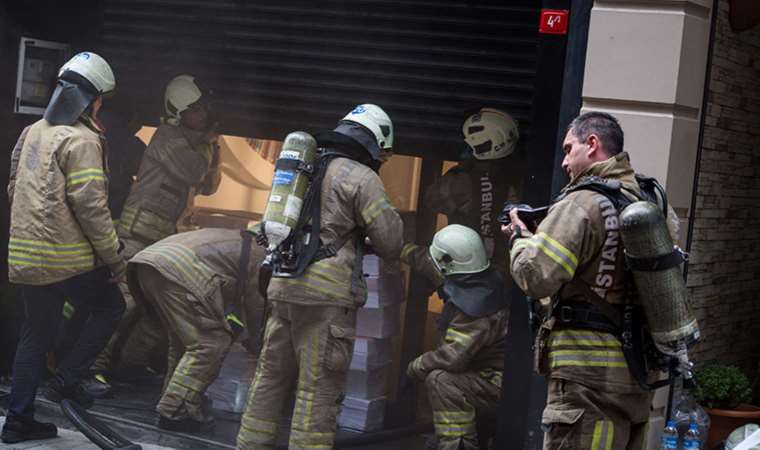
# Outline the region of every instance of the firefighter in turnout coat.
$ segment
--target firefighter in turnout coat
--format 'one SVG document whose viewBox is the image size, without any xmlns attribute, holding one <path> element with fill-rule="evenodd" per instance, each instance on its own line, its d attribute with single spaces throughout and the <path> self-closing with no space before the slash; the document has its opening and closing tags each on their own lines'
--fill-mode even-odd
<svg viewBox="0 0 760 450">
<path fill-rule="evenodd" d="M 130 258 L 149 245 L 175 233 L 177 221 L 186 209 L 190 196 L 196 193 L 209 195 L 215 192 L 220 182 L 218 136 L 213 126 L 207 97 L 190 75 L 179 75 L 167 85 L 165 96 L 165 108 L 167 116 L 154 134 L 146 150 L 135 181 L 126 200 L 118 228 L 118 235 L 125 245 L 126 256 Z M 127 308 L 119 327 L 106 348 L 99 356 L 93 368 L 93 373 L 98 374 L 108 370 L 118 346 L 133 332 L 142 342 L 131 342 L 129 348 L 143 355 L 130 355 L 130 361 L 143 360 L 146 366 L 150 360 L 151 351 L 165 341 L 165 331 L 161 330 L 160 322 L 149 322 L 150 318 L 143 320 L 141 312 L 133 300 L 127 285 L 120 284 Z"/>
<path fill-rule="evenodd" d="M 157 313 L 168 332 L 169 338 L 168 368 L 162 396 L 156 408 L 159 414 L 159 428 L 178 431 L 193 431 L 209 429 L 213 426 L 213 419 L 202 407 L 205 391 L 218 375 L 224 358 L 234 340 L 244 327 L 253 335 L 258 335 L 264 306 L 258 290 L 257 268 L 264 256 L 264 250 L 253 241 L 251 232 L 210 228 L 177 234 L 157 242 L 138 253 L 129 263 L 128 276 L 129 284 L 137 302 L 152 313 Z"/>
<path fill-rule="evenodd" d="M 317 449 L 332 448 L 336 426 L 336 421 L 352 353 L 356 311 L 366 300 L 366 289 L 362 269 L 362 243 L 365 236 L 369 237 L 377 254 L 384 259 L 398 260 L 403 244 L 403 223 L 391 204 L 376 170 L 390 154 L 393 137 L 392 123 L 386 113 L 374 105 L 360 105 L 345 117 L 334 131 L 314 135 L 320 147 L 347 155 L 330 160 L 321 187 L 320 239 L 324 246 L 333 246 L 335 255 L 311 263 L 300 277 L 288 278 L 273 277 L 266 293 L 273 304 L 270 318 L 266 324 L 264 344 L 253 380 L 237 440 L 237 449 L 274 449 L 279 421 L 286 398 L 295 385 L 296 390 L 289 445 L 290 449 Z"/>
<path fill-rule="evenodd" d="M 476 428 L 476 412 L 493 411 L 499 404 L 504 356 L 504 341 L 508 322 L 507 297 L 502 274 L 490 266 L 482 240 L 474 230 L 460 225 L 450 225 L 437 232 L 429 249 L 429 258 L 406 245 L 402 260 L 419 268 L 431 261 L 440 273 L 430 281 L 442 281 L 439 291 L 445 302 L 438 327 L 443 337 L 436 348 L 423 354 L 411 362 L 407 369 L 407 376 L 425 384 L 433 412 L 433 417 L 438 446 L 440 450 L 479 449 Z"/>
<path fill-rule="evenodd" d="M 103 96 L 116 88 L 113 72 L 105 60 L 92 52 L 83 52 L 76 55 L 60 69 L 56 87 L 42 119 L 24 129 L 12 153 L 8 192 L 10 201 L 9 280 L 18 286 L 18 296 L 24 307 L 24 321 L 14 363 L 8 413 L 2 434 L 5 444 L 56 436 L 56 425 L 34 421 L 34 400 L 44 366 L 45 353 L 53 349 L 66 297 L 75 298 L 90 309 L 92 315 L 72 349 L 59 364 L 45 394 L 51 400 L 59 402 L 69 397 L 86 406 L 93 400 L 82 393 L 80 381 L 114 330 L 124 310 L 124 302 L 115 283 L 124 277 L 126 263 L 107 205 L 107 152 L 102 128 L 97 119 Z"/>
<path fill-rule="evenodd" d="M 530 232 L 514 210 L 510 212 L 512 223 L 503 230 L 511 236 L 511 270 L 514 281 L 531 298 L 552 297 L 553 310 L 538 332 L 536 348 L 537 371 L 548 376 L 548 395 L 542 421 L 545 432 L 544 449 L 644 449 L 651 399 L 650 392 L 641 387 L 630 371 L 619 338 L 614 333 L 601 331 L 595 323 L 608 321 L 606 311 L 610 306 L 615 310 L 628 301 L 630 277 L 626 272 L 619 230 L 618 211 L 606 196 L 591 190 L 572 189 L 592 177 L 621 182 L 624 189 L 639 196 L 641 192 L 627 154 L 623 151 L 623 133 L 616 119 L 605 113 L 590 112 L 577 117 L 569 126 L 563 145 L 565 156 L 562 164 L 571 179 L 559 200 L 553 204 L 534 232 Z M 672 235 L 677 232 L 677 220 L 672 212 L 668 224 Z M 571 309 L 573 314 L 559 313 Z"/>
</svg>

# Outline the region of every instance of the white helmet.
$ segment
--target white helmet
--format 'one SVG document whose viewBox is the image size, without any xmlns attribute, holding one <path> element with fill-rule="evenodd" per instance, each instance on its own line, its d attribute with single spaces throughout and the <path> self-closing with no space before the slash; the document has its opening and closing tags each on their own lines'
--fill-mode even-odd
<svg viewBox="0 0 760 450">
<path fill-rule="evenodd" d="M 476 231 L 463 225 L 453 224 L 445 227 L 436 233 L 429 248 L 429 252 L 436 266 L 444 275 L 465 274 L 481 272 L 489 267 L 490 263 L 488 259 L 484 245 L 481 238 Z"/>
<path fill-rule="evenodd" d="M 181 113 L 190 107 L 194 103 L 198 101 L 204 94 L 195 82 L 195 78 L 190 75 L 179 75 L 172 79 L 168 84 L 165 91 L 164 101 L 165 109 L 169 122 L 175 125 L 179 124 Z"/>
<path fill-rule="evenodd" d="M 393 126 L 390 118 L 383 109 L 373 104 L 363 104 L 357 106 L 340 121 L 344 121 L 356 123 L 363 126 L 372 132 L 381 150 L 388 150 L 392 148 L 394 139 Z"/>
<path fill-rule="evenodd" d="M 62 77 L 66 71 L 71 71 L 83 77 L 90 82 L 100 95 L 108 93 L 115 89 L 115 78 L 112 70 L 108 63 L 100 56 L 91 52 L 82 52 L 77 54 L 73 57 L 61 67 L 58 74 L 58 78 Z"/>
<path fill-rule="evenodd" d="M 463 125 L 464 139 L 471 149 L 475 158 L 481 160 L 490 160 L 502 158 L 510 155 L 514 150 L 519 138 L 518 124 L 508 113 L 492 108 L 482 108 L 479 112 L 467 118 Z"/>
<path fill-rule="evenodd" d="M 115 80 L 113 72 L 107 62 L 97 54 L 90 52 L 81 52 L 74 56 L 60 68 L 56 85 L 43 116 L 51 125 L 73 125 L 97 98 L 111 92 L 115 89 Z"/>
</svg>

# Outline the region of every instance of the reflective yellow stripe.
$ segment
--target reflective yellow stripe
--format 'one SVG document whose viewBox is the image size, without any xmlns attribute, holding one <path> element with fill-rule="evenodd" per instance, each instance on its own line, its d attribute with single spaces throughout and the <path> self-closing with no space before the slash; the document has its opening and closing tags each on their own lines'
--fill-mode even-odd
<svg viewBox="0 0 760 450">
<path fill-rule="evenodd" d="M 240 326 L 241 327 L 245 327 L 243 323 L 235 314 L 231 313 L 226 316 L 226 320 L 234 323 Z"/>
<path fill-rule="evenodd" d="M 112 229 L 110 233 L 106 236 L 101 238 L 93 239 L 92 244 L 97 248 L 101 249 L 105 248 L 106 249 L 118 246 L 118 238 L 115 229 Z"/>
<path fill-rule="evenodd" d="M 365 225 L 369 225 L 386 210 L 393 207 L 392 206 L 387 196 L 383 195 L 383 196 L 372 202 L 366 207 L 362 210 L 361 214 L 363 219 L 364 219 Z"/>
<path fill-rule="evenodd" d="M 446 333 L 445 340 L 447 342 L 456 342 L 465 346 L 469 345 L 472 341 L 472 337 L 466 334 L 456 330 L 452 328 L 448 328 Z"/>
<path fill-rule="evenodd" d="M 533 238 L 525 240 L 525 244 L 539 249 L 550 258 L 562 267 L 568 272 L 571 277 L 574 276 L 575 271 L 575 267 L 567 262 L 566 258 L 562 255 L 558 254 L 549 247 L 545 245 L 534 236 Z"/>
<path fill-rule="evenodd" d="M 76 309 L 69 301 L 65 301 L 63 308 L 63 316 L 67 319 L 71 319 L 71 318 L 74 314 Z"/>
<path fill-rule="evenodd" d="M 410 253 L 419 247 L 419 246 L 415 244 L 408 243 L 404 245 L 404 246 L 401 253 L 401 259 L 404 260 L 408 257 L 409 253 Z"/>
<path fill-rule="evenodd" d="M 92 248 L 88 242 L 65 244 L 57 244 L 40 241 L 20 239 L 11 237 L 9 240 L 9 250 L 16 250 L 22 252 L 51 255 L 67 256 L 82 255 L 92 255 Z"/>
<path fill-rule="evenodd" d="M 456 423 L 456 424 L 467 423 L 474 421 L 475 417 L 474 411 L 434 411 L 434 418 L 435 422 L 447 424 Z"/>
<path fill-rule="evenodd" d="M 591 446 L 591 450 L 612 450 L 612 446 L 614 437 L 614 423 L 610 421 L 596 421 L 595 423 Z"/>
<path fill-rule="evenodd" d="M 554 350 L 549 352 L 549 360 L 552 368 L 567 366 L 601 367 L 624 368 L 628 368 L 622 351 L 602 350 Z"/>
<path fill-rule="evenodd" d="M 14 252 L 9 252 L 8 261 L 10 265 L 30 267 L 35 267 L 55 269 L 69 269 L 90 268 L 94 267 L 94 258 L 89 256 L 70 258 L 66 260 L 52 260 L 47 257 Z"/>
<path fill-rule="evenodd" d="M 475 422 L 475 411 L 434 411 L 434 424 L 437 436 L 454 437 L 459 437 L 475 433 L 476 429 Z"/>
<path fill-rule="evenodd" d="M 539 232 L 538 236 L 544 239 L 568 258 L 570 259 L 574 266 L 577 266 L 578 260 L 576 256 L 569 250 L 557 241 L 544 232 Z"/>
<path fill-rule="evenodd" d="M 104 172 L 102 169 L 92 168 L 90 169 L 86 169 L 69 173 L 66 178 L 66 183 L 67 187 L 82 184 L 92 180 L 99 181 L 105 181 L 106 177 Z"/>
</svg>

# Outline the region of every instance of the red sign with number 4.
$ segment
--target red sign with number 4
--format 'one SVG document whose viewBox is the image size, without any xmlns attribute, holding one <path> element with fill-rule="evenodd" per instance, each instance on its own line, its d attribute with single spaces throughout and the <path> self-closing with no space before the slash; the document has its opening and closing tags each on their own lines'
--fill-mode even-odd
<svg viewBox="0 0 760 450">
<path fill-rule="evenodd" d="M 543 9 L 541 12 L 539 30 L 540 33 L 549 34 L 567 34 L 568 24 L 568 10 L 557 10 Z"/>
</svg>

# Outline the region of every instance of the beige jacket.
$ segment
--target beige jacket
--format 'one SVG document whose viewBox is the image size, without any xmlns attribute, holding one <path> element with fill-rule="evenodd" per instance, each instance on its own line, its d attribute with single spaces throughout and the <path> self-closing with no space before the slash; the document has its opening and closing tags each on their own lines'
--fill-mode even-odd
<svg viewBox="0 0 760 450">
<path fill-rule="evenodd" d="M 612 305 L 623 305 L 627 297 L 625 265 L 617 210 L 605 196 L 588 190 L 580 190 L 570 193 L 551 207 L 546 218 L 540 223 L 535 235 L 524 233 L 524 237 L 516 239 L 511 250 L 511 271 L 514 280 L 526 294 L 534 298 L 552 297 L 580 302 L 588 301 L 590 290 Z M 631 375 L 624 357 L 620 341 L 613 334 L 584 330 L 554 328 L 546 333 L 547 340 L 538 345 L 545 346 L 546 351 L 541 365 L 547 369 L 551 377 L 569 380 L 610 392 L 640 392 L 641 388 Z M 569 183 L 565 191 L 592 175 L 607 179 L 618 180 L 630 191 L 641 194 L 626 152 L 615 157 L 596 163 Z M 669 223 L 672 235 L 676 233 L 674 215 L 671 210 Z"/>
<path fill-rule="evenodd" d="M 35 285 L 43 285 L 61 281 L 92 270 L 104 264 L 109 266 L 113 274 L 119 275 L 124 272 L 126 263 L 119 251 L 120 247 L 107 204 L 107 156 L 103 138 L 99 129 L 91 120 L 83 118 L 72 126 L 53 126 L 43 119 L 26 128 L 22 133 L 12 153 L 8 191 L 11 208 L 9 251 L 9 278 L 11 282 Z"/>
<path fill-rule="evenodd" d="M 346 240 L 335 256 L 312 263 L 299 278 L 272 278 L 267 294 L 270 300 L 306 305 L 360 307 L 366 300 L 366 285 L 363 275 L 361 259 L 357 257 L 357 240 L 368 235 L 376 252 L 381 258 L 398 261 L 403 243 L 403 225 L 400 217 L 392 206 L 379 176 L 366 166 L 348 158 L 335 158 L 328 166 L 322 186 L 321 199 L 321 226 L 320 238 L 325 246 L 342 239 Z"/>
<path fill-rule="evenodd" d="M 436 348 L 423 354 L 410 363 L 407 372 L 409 376 L 420 381 L 424 380 L 427 374 L 434 370 L 438 369 L 456 373 L 468 371 L 489 372 L 498 378 L 504 366 L 504 339 L 507 333 L 508 315 L 506 308 L 493 314 L 479 318 L 468 316 L 451 303 L 445 306 L 454 310 L 452 319 L 447 326 L 445 333 Z"/>
<path fill-rule="evenodd" d="M 243 239 L 239 230 L 209 228 L 172 235 L 146 248 L 135 255 L 129 262 L 128 279 L 130 290 L 138 302 L 144 301 L 144 295 L 136 278 L 135 265 L 144 264 L 152 266 L 165 278 L 186 288 L 191 295 L 192 301 L 201 302 L 203 308 L 209 313 L 205 316 L 216 318 L 209 326 L 222 326 L 229 329 L 225 312 L 229 305 L 244 316 L 240 318 L 247 322 L 263 309 L 263 301 L 258 292 L 258 267 L 265 255 L 263 249 L 252 238 L 247 283 L 244 289 L 245 300 L 242 304 L 237 297 L 238 289 L 238 277 Z"/>
<path fill-rule="evenodd" d="M 204 195 L 209 195 L 215 192 L 220 182 L 220 173 L 218 165 L 218 147 L 205 141 L 205 132 L 193 131 L 185 127 L 162 124 L 157 130 L 146 149 L 136 180 L 133 184 L 122 214 L 118 230 L 120 237 L 140 240 L 146 244 L 150 244 L 176 232 L 176 222 L 186 209 L 190 193 L 195 190 Z"/>
</svg>

